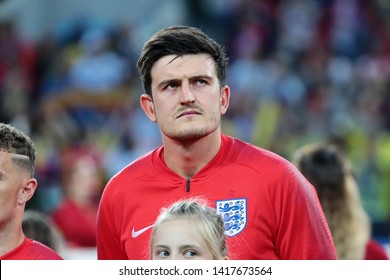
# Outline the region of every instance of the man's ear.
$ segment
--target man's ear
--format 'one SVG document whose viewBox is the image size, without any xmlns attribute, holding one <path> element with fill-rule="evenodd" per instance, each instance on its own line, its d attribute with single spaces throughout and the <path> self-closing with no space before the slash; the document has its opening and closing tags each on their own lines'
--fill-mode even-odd
<svg viewBox="0 0 390 280">
<path fill-rule="evenodd" d="M 150 95 L 149 95 L 145 93 L 141 95 L 140 99 L 140 103 L 141 107 L 146 115 L 152 122 L 156 122 L 157 121 L 154 106 L 153 101 Z"/>
<path fill-rule="evenodd" d="M 34 178 L 29 178 L 24 182 L 19 194 L 19 201 L 18 199 L 19 204 L 23 204 L 30 200 L 33 196 L 37 187 L 37 180 Z"/>
<path fill-rule="evenodd" d="M 224 115 L 226 112 L 229 106 L 230 100 L 230 88 L 226 85 L 221 89 L 220 100 L 220 109 L 221 115 Z"/>
</svg>

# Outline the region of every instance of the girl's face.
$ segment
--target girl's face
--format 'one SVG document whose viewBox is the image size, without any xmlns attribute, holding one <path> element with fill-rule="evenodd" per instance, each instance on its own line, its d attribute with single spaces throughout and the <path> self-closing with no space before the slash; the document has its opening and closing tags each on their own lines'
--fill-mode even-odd
<svg viewBox="0 0 390 280">
<path fill-rule="evenodd" d="M 155 237 L 152 246 L 152 259 L 157 260 L 210 260 L 215 259 L 205 242 L 195 223 L 189 219 L 183 218 L 184 219 L 179 219 L 167 221 L 161 224 L 155 233 Z"/>
</svg>

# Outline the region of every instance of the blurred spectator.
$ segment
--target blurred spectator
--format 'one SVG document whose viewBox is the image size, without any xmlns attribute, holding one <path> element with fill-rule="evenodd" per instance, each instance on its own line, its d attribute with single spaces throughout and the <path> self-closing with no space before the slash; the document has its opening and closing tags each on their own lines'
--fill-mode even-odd
<svg viewBox="0 0 390 280">
<path fill-rule="evenodd" d="M 65 151 L 62 155 L 60 171 L 61 171 L 61 179 L 64 195 L 62 202 L 51 213 L 53 220 L 59 228 L 63 235 L 67 246 L 71 248 L 74 247 L 92 247 L 96 246 L 96 218 L 99 199 L 105 182 L 103 181 L 99 159 L 90 149 L 81 147 L 82 148 L 75 147 Z"/>
<path fill-rule="evenodd" d="M 64 64 L 66 68 L 64 74 L 62 68 L 55 72 L 65 75 L 57 83 L 58 91 L 47 96 L 42 102 L 43 117 L 51 126 L 55 127 L 55 123 L 63 123 L 63 128 L 76 138 L 84 138 L 91 134 L 95 136 L 104 129 L 110 129 L 110 119 L 123 118 L 123 110 L 127 109 L 126 105 L 131 97 L 129 86 L 131 75 L 130 67 L 126 64 L 126 59 L 115 50 L 113 39 L 109 32 L 101 28 L 86 28 L 75 45 L 69 45 L 65 47 L 61 56 L 65 61 L 60 60 L 60 64 Z M 74 140 L 68 136 L 70 141 Z"/>
<path fill-rule="evenodd" d="M 36 77 L 34 72 L 37 55 L 34 45 L 23 39 L 16 31 L 14 21 L 11 19 L 0 21 L 0 120 L 9 123 L 16 123 L 19 128 L 23 127 L 25 132 L 30 130 L 29 123 L 30 112 L 27 108 L 32 101 L 32 94 L 36 86 Z"/>
<path fill-rule="evenodd" d="M 42 212 L 35 210 L 26 210 L 23 217 L 22 224 L 23 232 L 28 238 L 36 240 L 44 244 L 52 249 L 57 252 L 61 252 L 62 248 L 62 237 L 58 229 L 55 224 L 51 221 L 50 217 Z"/>
<path fill-rule="evenodd" d="M 70 87 L 87 91 L 93 94 L 103 94 L 108 91 L 113 89 L 121 84 L 125 79 L 125 73 L 126 66 L 119 55 L 109 50 L 110 44 L 109 37 L 104 30 L 95 28 L 97 29 L 87 29 L 82 36 L 80 41 L 82 52 L 80 56 L 76 58 L 69 70 L 69 79 Z"/>
<path fill-rule="evenodd" d="M 335 243 L 338 259 L 345 260 L 379 260 L 390 259 L 383 246 L 372 237 L 370 220 L 362 204 L 356 178 L 351 164 L 335 146 L 327 145 L 307 145 L 297 150 L 292 157 L 292 161 L 309 181 L 316 189 L 333 237 Z"/>
</svg>

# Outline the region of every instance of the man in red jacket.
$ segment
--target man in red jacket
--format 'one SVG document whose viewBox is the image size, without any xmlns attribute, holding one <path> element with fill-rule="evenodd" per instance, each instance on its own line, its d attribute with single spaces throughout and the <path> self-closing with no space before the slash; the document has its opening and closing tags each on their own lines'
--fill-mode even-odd
<svg viewBox="0 0 390 280">
<path fill-rule="evenodd" d="M 222 47 L 196 27 L 174 26 L 159 31 L 145 44 L 138 64 L 145 92 L 140 98 L 140 105 L 151 121 L 157 123 L 161 131 L 163 145 L 150 153 L 131 163 L 110 180 L 103 193 L 98 214 L 97 250 L 99 259 L 147 259 L 150 231 L 161 207 L 166 206 L 177 200 L 195 196 L 205 197 L 224 218 L 230 259 L 336 259 L 336 254 L 332 238 L 315 190 L 293 165 L 278 155 L 221 133 L 221 117 L 228 109 L 230 98 L 230 89 L 225 83 L 227 58 Z"/>
<path fill-rule="evenodd" d="M 24 234 L 22 228 L 22 221 L 26 202 L 32 198 L 37 186 L 37 181 L 34 177 L 35 153 L 34 145 L 30 138 L 10 125 L 0 123 L 0 222 L 0 260 L 61 260 L 62 258 L 54 251 L 45 245 L 37 241 L 27 238 Z"/>
</svg>

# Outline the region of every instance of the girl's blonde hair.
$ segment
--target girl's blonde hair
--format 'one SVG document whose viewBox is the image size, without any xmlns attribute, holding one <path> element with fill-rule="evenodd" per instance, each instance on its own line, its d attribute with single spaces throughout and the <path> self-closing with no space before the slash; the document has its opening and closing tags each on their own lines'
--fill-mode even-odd
<svg viewBox="0 0 390 280">
<path fill-rule="evenodd" d="M 170 207 L 164 208 L 160 211 L 160 214 L 156 220 L 152 233 L 150 241 L 150 252 L 153 252 L 153 247 L 156 233 L 163 222 L 174 220 L 180 218 L 187 218 L 194 222 L 199 230 L 214 259 L 218 260 L 227 259 L 227 251 L 224 222 L 221 215 L 217 214 L 215 210 L 207 205 L 206 201 L 199 198 L 191 198 L 193 199 L 181 200 L 173 203 Z"/>
</svg>

